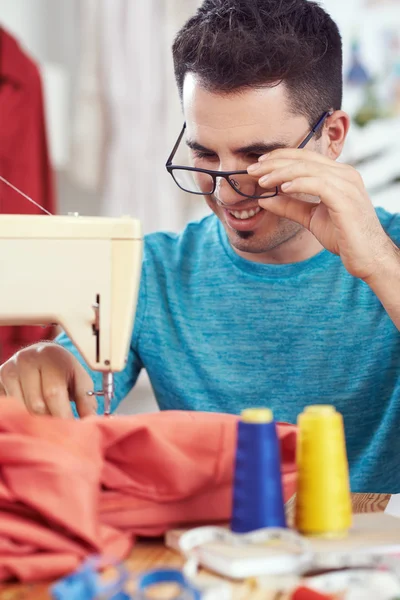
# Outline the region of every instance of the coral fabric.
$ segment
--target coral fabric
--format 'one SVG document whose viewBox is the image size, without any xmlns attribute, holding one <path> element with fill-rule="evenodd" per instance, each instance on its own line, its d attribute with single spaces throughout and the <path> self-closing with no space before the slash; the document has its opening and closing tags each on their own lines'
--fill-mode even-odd
<svg viewBox="0 0 400 600">
<path fill-rule="evenodd" d="M 8 397 L 3 403 L 0 424 L 0 580 L 15 578 L 29 582 L 58 577 L 76 568 L 84 558 L 93 553 L 122 560 L 129 553 L 136 535 L 157 536 L 174 527 L 228 521 L 231 513 L 232 479 L 236 440 L 237 417 L 231 415 L 174 411 L 143 415 L 107 418 L 93 417 L 81 420 L 63 420 L 52 417 L 36 417 L 28 414 L 22 407 L 11 405 Z M 294 426 L 279 424 L 278 431 L 281 442 L 284 491 L 286 501 L 294 492 L 296 484 L 295 455 L 296 430 Z"/>
<path fill-rule="evenodd" d="M 18 43 L 16 39 L 0 26 L 0 175 L 52 213 L 56 211 L 55 189 L 49 155 L 47 139 L 41 77 L 37 66 Z M 0 327 L 0 363 L 24 346 L 52 336 L 52 328 L 19 326 Z M 43 214 L 38 208 L 0 181 L 0 213 L 11 214 Z"/>
</svg>

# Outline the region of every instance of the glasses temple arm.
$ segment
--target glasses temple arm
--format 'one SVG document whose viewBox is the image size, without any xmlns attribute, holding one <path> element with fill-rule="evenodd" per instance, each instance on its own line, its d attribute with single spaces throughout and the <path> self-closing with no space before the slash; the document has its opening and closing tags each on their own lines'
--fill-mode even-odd
<svg viewBox="0 0 400 600">
<path fill-rule="evenodd" d="M 182 130 L 174 146 L 170 155 L 167 160 L 166 165 L 166 166 L 170 166 L 177 150 L 180 144 L 186 128 L 186 121 L 183 126 Z"/>
<path fill-rule="evenodd" d="M 298 148 L 300 149 L 304 148 L 315 134 L 320 128 L 323 124 L 327 117 L 332 115 L 332 111 L 326 111 L 321 117 L 314 127 L 312 128 L 310 132 L 307 136 L 299 146 Z"/>
</svg>

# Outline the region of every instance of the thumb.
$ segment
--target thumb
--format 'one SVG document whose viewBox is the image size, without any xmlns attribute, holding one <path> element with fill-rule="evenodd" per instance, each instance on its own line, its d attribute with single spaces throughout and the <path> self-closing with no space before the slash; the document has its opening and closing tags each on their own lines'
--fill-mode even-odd
<svg viewBox="0 0 400 600">
<path fill-rule="evenodd" d="M 78 414 L 81 418 L 95 415 L 97 412 L 97 401 L 95 396 L 91 396 L 86 392 L 93 391 L 94 387 L 93 382 L 90 376 L 80 363 L 77 360 L 73 367 L 72 382 L 71 389 L 72 387 L 73 396 L 77 409 Z"/>
<path fill-rule="evenodd" d="M 280 217 L 285 218 L 300 224 L 309 230 L 312 215 L 318 204 L 300 200 L 292 196 L 286 196 L 280 195 L 274 197 L 259 199 L 259 205 L 264 209 Z"/>
</svg>

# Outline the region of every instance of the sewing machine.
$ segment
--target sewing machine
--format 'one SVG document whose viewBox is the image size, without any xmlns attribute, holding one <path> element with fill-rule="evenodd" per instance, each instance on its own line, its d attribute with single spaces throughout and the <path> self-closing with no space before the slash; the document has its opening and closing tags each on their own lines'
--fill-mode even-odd
<svg viewBox="0 0 400 600">
<path fill-rule="evenodd" d="M 10 325 L 59 324 L 73 342 L 91 369 L 103 372 L 103 391 L 96 391 L 94 395 L 104 395 L 105 414 L 109 414 L 113 392 L 113 373 L 124 368 L 129 349 L 135 314 L 140 277 L 143 245 L 140 223 L 132 218 L 103 218 L 99 217 L 0 215 L 0 325 Z"/>
</svg>

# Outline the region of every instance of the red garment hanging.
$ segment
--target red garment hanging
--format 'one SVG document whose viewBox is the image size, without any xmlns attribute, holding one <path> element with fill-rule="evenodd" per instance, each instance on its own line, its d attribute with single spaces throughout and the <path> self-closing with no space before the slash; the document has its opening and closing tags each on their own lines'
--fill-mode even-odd
<svg viewBox="0 0 400 600">
<path fill-rule="evenodd" d="M 55 192 L 47 142 L 41 77 L 37 66 L 16 41 L 4 28 L 0 28 L 0 175 L 52 213 L 56 211 Z M 0 364 L 22 347 L 36 342 L 42 339 L 51 337 L 51 328 L 6 326 L 0 328 Z M 40 210 L 0 181 L 0 214 L 42 214 Z"/>
</svg>

